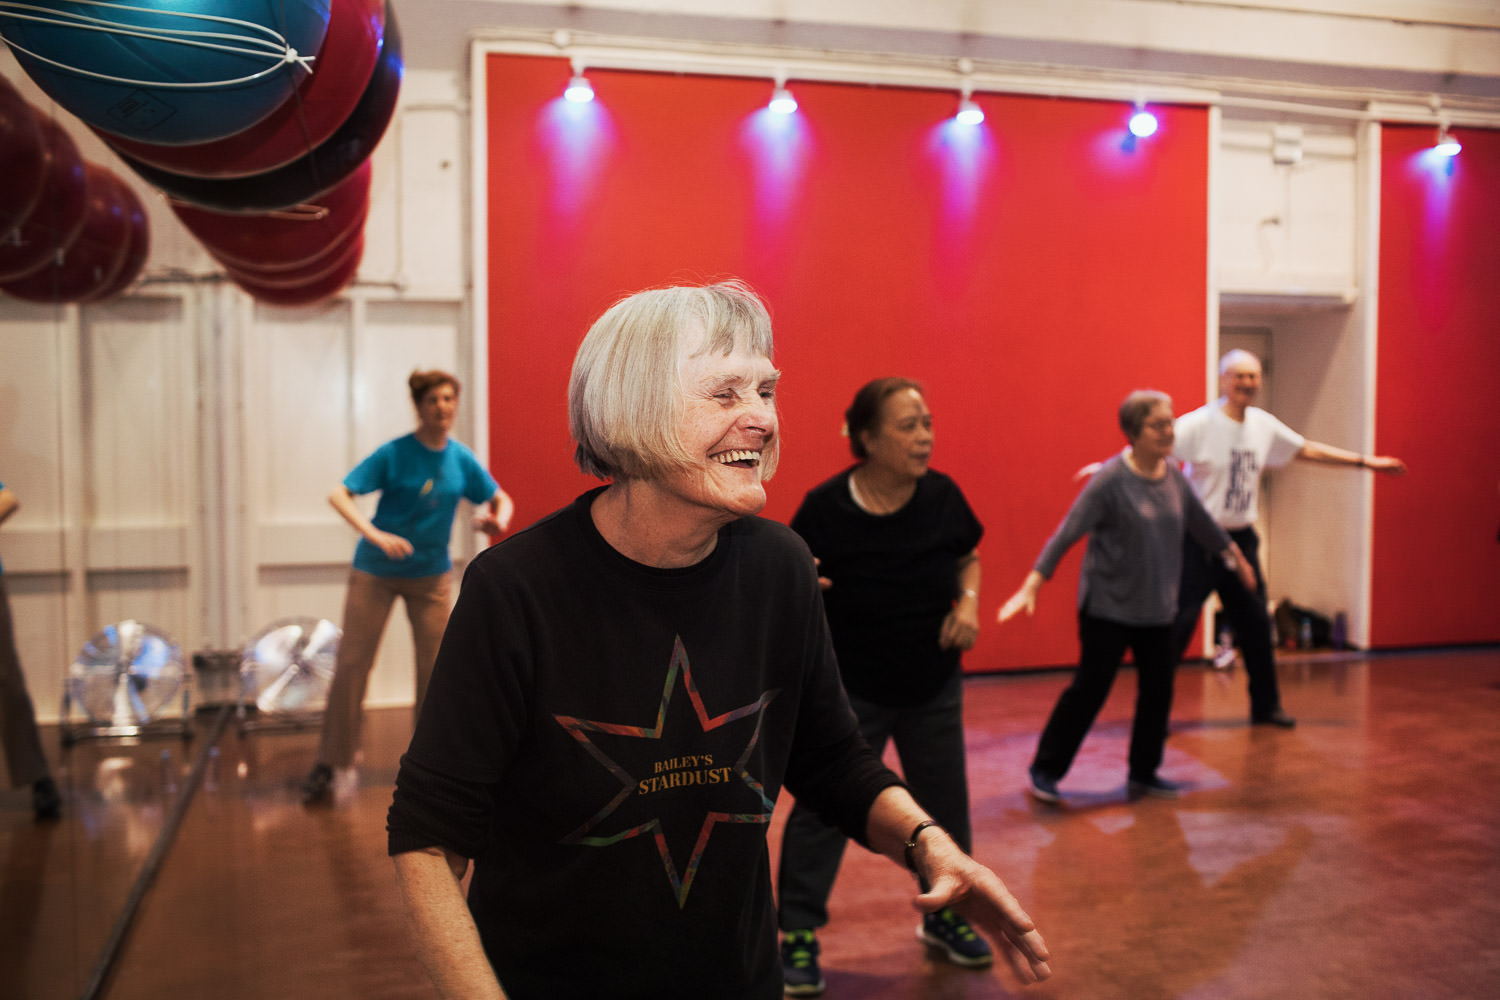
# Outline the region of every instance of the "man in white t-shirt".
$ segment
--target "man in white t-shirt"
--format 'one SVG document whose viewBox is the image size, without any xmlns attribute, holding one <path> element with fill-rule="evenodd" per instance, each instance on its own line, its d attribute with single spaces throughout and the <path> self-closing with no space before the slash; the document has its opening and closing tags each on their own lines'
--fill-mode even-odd
<svg viewBox="0 0 1500 1000">
<path fill-rule="evenodd" d="M 1220 399 L 1177 418 L 1175 454 L 1184 464 L 1184 471 L 1206 508 L 1228 532 L 1255 571 L 1259 592 L 1250 594 L 1232 572 L 1190 539 L 1186 539 L 1173 640 L 1180 661 L 1210 590 L 1217 593 L 1244 657 L 1248 678 L 1251 722 L 1291 728 L 1296 721 L 1282 709 L 1275 670 L 1265 584 L 1258 557 L 1259 537 L 1254 529 L 1261 472 L 1298 459 L 1370 469 L 1391 474 L 1403 474 L 1406 465 L 1395 457 L 1363 455 L 1304 438 L 1263 409 L 1253 406 L 1262 384 L 1262 364 L 1252 353 L 1238 349 L 1227 352 L 1220 361 Z"/>
</svg>

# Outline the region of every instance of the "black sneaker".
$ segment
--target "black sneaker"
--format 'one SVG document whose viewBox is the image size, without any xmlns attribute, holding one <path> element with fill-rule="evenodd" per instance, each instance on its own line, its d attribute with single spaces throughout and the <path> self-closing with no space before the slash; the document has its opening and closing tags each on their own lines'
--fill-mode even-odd
<svg viewBox="0 0 1500 1000">
<path fill-rule="evenodd" d="M 784 980 L 784 993 L 789 996 L 800 996 L 813 997 L 822 995 L 826 985 L 818 965 L 819 944 L 812 929 L 788 931 L 781 941 L 781 957 Z"/>
<path fill-rule="evenodd" d="M 334 775 L 332 767 L 319 761 L 311 770 L 301 786 L 301 798 L 304 805 L 309 805 L 331 801 Z"/>
<path fill-rule="evenodd" d="M 1049 778 L 1042 774 L 1035 768 L 1030 768 L 1029 773 L 1029 783 L 1028 790 L 1032 797 L 1044 803 L 1055 804 L 1061 802 L 1061 796 L 1054 779 Z"/>
<path fill-rule="evenodd" d="M 1163 799 L 1177 799 L 1180 795 L 1180 785 L 1153 774 L 1144 778 L 1131 778 L 1128 782 L 1128 792 L 1133 799 L 1145 796 Z"/>
<path fill-rule="evenodd" d="M 1289 729 L 1295 727 L 1296 723 L 1295 719 L 1287 714 L 1284 710 L 1279 707 L 1268 713 L 1252 713 L 1251 721 L 1253 725 L 1269 725 Z"/>
<path fill-rule="evenodd" d="M 947 960 L 955 964 L 971 968 L 984 968 L 993 964 L 993 953 L 988 943 L 980 937 L 962 916 L 950 909 L 945 908 L 925 915 L 917 929 L 917 939 L 935 949 L 940 949 Z"/>
<path fill-rule="evenodd" d="M 45 777 L 33 783 L 32 794 L 32 799 L 35 818 L 39 820 L 53 820 L 61 817 L 61 797 L 52 778 Z"/>
</svg>

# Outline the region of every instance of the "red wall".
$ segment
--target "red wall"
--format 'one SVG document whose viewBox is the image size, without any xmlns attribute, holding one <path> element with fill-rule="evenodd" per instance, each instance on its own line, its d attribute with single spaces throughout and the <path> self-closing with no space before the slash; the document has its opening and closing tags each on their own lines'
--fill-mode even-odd
<svg viewBox="0 0 1500 1000">
<path fill-rule="evenodd" d="M 937 423 L 935 466 L 957 478 L 986 527 L 981 639 L 966 661 L 972 671 L 1075 661 L 1074 612 L 1079 546 L 1045 591 L 1036 620 L 995 626 L 994 611 L 1021 579 L 1076 492 L 1072 472 L 1120 447 L 1114 408 L 1133 387 L 1154 386 L 1175 394 L 1181 410 L 1202 403 L 1206 311 L 1207 113 L 1201 108 L 1164 108 L 1159 134 L 1128 149 L 1123 104 L 1016 96 L 980 96 L 989 119 L 965 141 L 944 124 L 957 105 L 954 93 L 792 82 L 802 108 L 777 137 L 763 134 L 770 81 L 589 70 L 598 99 L 581 113 L 557 99 L 570 72 L 564 60 L 494 55 L 488 58 L 488 254 L 492 468 L 517 500 L 521 524 L 548 513 L 591 484 L 572 467 L 565 408 L 567 373 L 575 347 L 593 319 L 623 293 L 674 281 L 741 276 L 768 298 L 776 325 L 785 449 L 766 515 L 788 520 L 805 490 L 850 462 L 840 416 L 856 388 L 872 377 L 898 373 L 923 380 Z"/>
<path fill-rule="evenodd" d="M 1411 469 L 1404 483 L 1376 482 L 1371 643 L 1383 647 L 1500 641 L 1500 406 L 1496 401 L 1495 378 L 1500 369 L 1500 131 L 1456 130 L 1465 147 L 1458 157 L 1442 161 L 1428 152 L 1435 135 L 1431 127 L 1387 127 L 1382 130 L 1381 203 L 1376 448 L 1405 458 Z"/>
</svg>

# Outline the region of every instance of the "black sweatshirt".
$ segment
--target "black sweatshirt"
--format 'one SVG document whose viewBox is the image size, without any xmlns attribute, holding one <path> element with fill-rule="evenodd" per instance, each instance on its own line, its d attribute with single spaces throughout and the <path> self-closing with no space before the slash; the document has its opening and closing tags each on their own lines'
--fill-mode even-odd
<svg viewBox="0 0 1500 1000">
<path fill-rule="evenodd" d="M 861 740 L 838 677 L 809 551 L 789 528 L 755 517 L 721 528 L 715 552 L 696 566 L 666 571 L 634 563 L 609 546 L 594 528 L 589 510 L 600 489 L 481 554 L 468 568 L 409 750 L 402 759 L 388 825 L 390 854 L 439 845 L 475 861 L 468 902 L 502 986 L 512 998 L 684 997 L 775 998 L 782 992 L 765 833 L 781 784 L 861 843 L 874 797 L 898 781 Z"/>
</svg>

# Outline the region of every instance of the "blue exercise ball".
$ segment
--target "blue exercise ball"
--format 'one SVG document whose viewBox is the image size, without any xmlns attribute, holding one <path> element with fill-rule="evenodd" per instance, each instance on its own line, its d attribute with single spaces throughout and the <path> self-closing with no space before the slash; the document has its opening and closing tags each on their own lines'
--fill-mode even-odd
<svg viewBox="0 0 1500 1000">
<path fill-rule="evenodd" d="M 133 0 L 129 3 L 83 3 L 70 0 L 43 0 L 26 6 L 0 6 L 0 32 L 27 73 L 59 105 L 102 132 L 162 145 L 194 144 L 225 138 L 256 124 L 289 98 L 307 77 L 308 69 L 290 58 L 316 56 L 327 31 L 332 0 Z"/>
<path fill-rule="evenodd" d="M 117 150 L 117 156 L 146 181 L 177 200 L 214 211 L 230 213 L 265 213 L 305 203 L 327 192 L 352 175 L 372 153 L 393 116 L 404 72 L 401 37 L 393 8 L 388 4 L 381 54 L 371 78 L 353 112 L 328 139 L 303 156 L 282 167 L 258 174 L 234 178 L 189 177 L 151 166 Z"/>
</svg>

